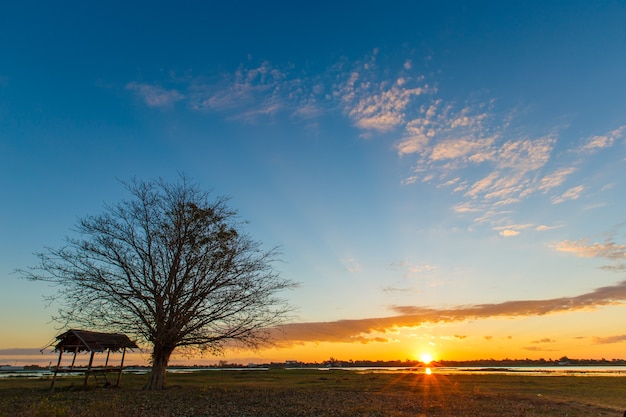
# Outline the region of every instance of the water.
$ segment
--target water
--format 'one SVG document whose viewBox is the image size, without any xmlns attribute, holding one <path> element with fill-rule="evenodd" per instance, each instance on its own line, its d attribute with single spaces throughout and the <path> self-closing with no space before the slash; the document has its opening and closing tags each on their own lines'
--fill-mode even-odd
<svg viewBox="0 0 626 417">
<path fill-rule="evenodd" d="M 339 370 L 354 371 L 363 373 L 367 372 L 382 373 L 405 373 L 409 372 L 420 373 L 429 373 L 435 375 L 467 374 L 484 375 L 488 374 L 509 375 L 546 376 L 621 376 L 626 377 L 626 366 L 523 366 L 501 367 L 497 366 L 489 367 L 441 367 L 431 366 L 429 367 L 363 367 L 315 368 L 319 370 Z"/>
<path fill-rule="evenodd" d="M 492 374 L 503 375 L 550 376 L 601 376 L 626 377 L 626 366 L 550 366 L 540 367 L 532 366 L 510 367 L 438 367 L 432 366 L 427 368 L 401 367 L 360 367 L 284 368 L 288 370 L 296 370 L 309 369 L 317 371 L 346 371 L 364 373 L 426 373 L 429 368 L 432 375 L 471 374 L 480 375 Z M 25 370 L 17 368 L 0 370 L 0 379 L 17 377 L 22 378 L 34 378 L 51 377 L 54 372 L 48 369 L 34 370 Z M 266 371 L 270 369 L 265 367 L 239 368 L 176 368 L 167 369 L 169 373 L 190 373 L 209 370 L 214 371 Z M 149 368 L 134 368 L 130 367 L 124 369 L 123 373 L 147 373 Z M 59 373 L 58 377 L 68 376 L 73 374 Z"/>
</svg>

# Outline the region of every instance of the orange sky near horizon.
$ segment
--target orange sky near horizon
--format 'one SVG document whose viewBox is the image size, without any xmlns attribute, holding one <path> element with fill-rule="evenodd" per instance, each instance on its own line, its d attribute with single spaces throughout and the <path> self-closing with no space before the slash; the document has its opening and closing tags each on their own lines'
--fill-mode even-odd
<svg viewBox="0 0 626 417">
<path fill-rule="evenodd" d="M 620 346 L 621 339 L 613 336 L 615 326 L 626 326 L 626 306 L 614 305 L 595 309 L 592 315 L 586 310 L 537 316 L 488 318 L 445 323 L 428 323 L 414 327 L 396 327 L 384 332 L 372 332 L 353 342 L 301 341 L 277 340 L 274 346 L 254 351 L 242 349 L 233 349 L 225 351 L 223 356 L 172 355 L 171 365 L 210 365 L 222 360 L 232 363 L 247 364 L 252 363 L 256 364 L 294 360 L 304 362 L 320 363 L 332 357 L 342 361 L 357 360 L 419 360 L 424 353 L 430 354 L 434 360 L 519 359 L 557 359 L 563 356 L 584 359 L 620 359 L 626 357 Z M 19 365 L 35 364 L 46 365 L 56 362 L 57 354 L 12 354 L 8 348 L 0 349 L 0 364 Z M 149 348 L 142 353 L 130 353 L 125 360 L 127 364 L 145 365 L 149 360 Z M 579 323 L 576 327 L 562 327 L 563 321 Z M 79 361 L 88 359 L 88 355 L 79 355 Z M 3 347 L 10 343 L 4 340 Z"/>
</svg>

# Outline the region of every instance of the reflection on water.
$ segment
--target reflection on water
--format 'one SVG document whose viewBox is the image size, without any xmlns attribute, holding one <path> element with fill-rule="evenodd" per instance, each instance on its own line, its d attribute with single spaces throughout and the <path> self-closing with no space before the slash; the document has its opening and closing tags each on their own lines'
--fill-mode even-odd
<svg viewBox="0 0 626 417">
<path fill-rule="evenodd" d="M 320 370 L 336 369 L 341 370 L 361 372 L 398 373 L 405 373 L 416 372 L 418 373 L 448 375 L 457 374 L 478 374 L 483 375 L 487 374 L 510 375 L 551 376 L 626 376 L 626 366 L 565 366 L 553 366 L 537 367 L 533 366 L 505 367 L 437 367 L 433 366 L 427 367 L 356 367 L 334 368 L 320 368 Z"/>
</svg>

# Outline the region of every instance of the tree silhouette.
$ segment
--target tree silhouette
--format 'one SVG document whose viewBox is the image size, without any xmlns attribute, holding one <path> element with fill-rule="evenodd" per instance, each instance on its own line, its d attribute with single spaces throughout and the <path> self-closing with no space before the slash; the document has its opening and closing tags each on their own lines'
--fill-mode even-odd
<svg viewBox="0 0 626 417">
<path fill-rule="evenodd" d="M 80 218 L 75 228 L 79 238 L 68 238 L 63 248 L 46 248 L 39 256 L 37 265 L 21 272 L 27 279 L 58 284 L 60 289 L 53 297 L 62 303 L 57 319 L 65 326 L 77 325 L 104 330 L 130 333 L 152 348 L 151 360 L 152 368 L 146 389 L 163 389 L 166 384 L 166 367 L 175 348 L 196 348 L 217 353 L 232 343 L 253 347 L 270 341 L 269 328 L 285 322 L 292 308 L 278 294 L 283 290 L 293 287 L 294 283 L 280 277 L 273 267 L 277 254 L 275 249 L 265 250 L 241 230 L 244 223 L 238 220 L 236 211 L 227 208 L 225 197 L 210 200 L 210 193 L 201 190 L 184 176 L 176 183 L 168 183 L 161 179 L 147 182 L 136 180 L 124 184 L 133 198 L 114 205 L 106 205 L 103 214 Z"/>
</svg>

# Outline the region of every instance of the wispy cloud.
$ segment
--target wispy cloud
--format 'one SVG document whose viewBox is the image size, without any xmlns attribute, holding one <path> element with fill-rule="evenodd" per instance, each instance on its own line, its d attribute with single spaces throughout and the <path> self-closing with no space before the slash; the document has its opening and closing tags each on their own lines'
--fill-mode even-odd
<svg viewBox="0 0 626 417">
<path fill-rule="evenodd" d="M 574 254 L 575 256 L 589 258 L 601 258 L 610 260 L 613 264 L 601 266 L 600 269 L 620 273 L 626 271 L 626 245 L 616 243 L 612 238 L 608 238 L 602 243 L 596 242 L 592 243 L 587 239 L 581 239 L 577 241 L 564 240 L 558 243 L 553 247 L 558 251 Z"/>
<path fill-rule="evenodd" d="M 606 133 L 607 134 L 593 136 L 584 140 L 584 144 L 580 149 L 581 152 L 585 152 L 590 153 L 595 151 L 613 146 L 616 140 L 624 139 L 626 135 L 626 125 L 623 125 L 618 128 Z"/>
<path fill-rule="evenodd" d="M 626 335 L 615 335 L 617 336 L 601 337 L 593 337 L 591 341 L 595 344 L 607 344 L 618 343 L 626 341 Z"/>
<path fill-rule="evenodd" d="M 556 250 L 563 252 L 568 252 L 580 257 L 594 258 L 599 257 L 614 260 L 619 260 L 626 259 L 626 245 L 616 244 L 613 240 L 608 239 L 603 243 L 590 243 L 588 239 L 581 239 L 577 241 L 564 240 L 556 245 Z"/>
<path fill-rule="evenodd" d="M 361 271 L 362 267 L 358 260 L 353 257 L 349 256 L 341 259 L 341 262 L 347 270 L 351 273 L 356 273 Z"/>
<path fill-rule="evenodd" d="M 493 229 L 500 232 L 498 233 L 504 237 L 511 237 L 519 235 L 521 232 L 519 231 L 532 227 L 532 224 L 511 224 L 506 226 L 494 227 Z"/>
<path fill-rule="evenodd" d="M 0 356 L 7 356 L 28 355 L 41 355 L 42 353 L 43 352 L 39 349 L 33 348 L 13 348 L 9 349 L 0 349 Z"/>
<path fill-rule="evenodd" d="M 577 170 L 571 166 L 566 168 L 561 168 L 557 170 L 552 173 L 545 176 L 539 181 L 538 189 L 541 191 L 546 192 L 550 190 L 563 184 L 569 175 L 570 175 Z"/>
<path fill-rule="evenodd" d="M 552 198 L 552 204 L 560 204 L 566 201 L 571 200 L 577 200 L 581 195 L 584 190 L 584 186 L 580 185 L 579 186 L 573 187 L 569 189 L 559 196 Z"/>
<path fill-rule="evenodd" d="M 207 110 L 223 112 L 232 112 L 237 115 L 243 113 L 272 114 L 282 107 L 283 99 L 280 91 L 287 78 L 283 71 L 273 67 L 269 62 L 263 62 L 258 66 L 249 68 L 242 66 L 231 74 L 222 74 L 219 81 L 210 83 L 202 79 L 193 80 L 190 87 L 192 101 L 191 105 L 194 110 Z"/>
<path fill-rule="evenodd" d="M 399 327 L 409 327 L 418 326 L 428 323 L 455 322 L 496 317 L 517 317 L 536 316 L 595 308 L 608 305 L 624 304 L 626 300 L 626 280 L 615 285 L 598 288 L 591 292 L 572 297 L 568 297 L 540 300 L 528 300 L 510 301 L 493 304 L 481 304 L 470 306 L 461 306 L 453 308 L 430 308 L 411 306 L 395 306 L 391 309 L 400 315 L 381 318 L 370 318 L 354 320 L 343 320 L 328 322 L 295 323 L 282 326 L 277 334 L 280 343 L 287 344 L 306 342 L 349 342 L 358 341 L 363 343 L 373 341 L 376 334 L 389 332 Z"/>
<path fill-rule="evenodd" d="M 169 106 L 179 101 L 183 100 L 185 96 L 176 90 L 168 90 L 159 86 L 142 83 L 131 82 L 126 85 L 126 89 L 135 93 L 139 97 L 150 107 L 164 107 Z"/>
<path fill-rule="evenodd" d="M 476 221 L 497 226 L 509 219 L 503 207 L 514 207 L 533 195 L 544 195 L 555 205 L 580 199 L 587 190 L 584 184 L 573 185 L 568 182 L 586 156 L 612 146 L 626 138 L 626 125 L 586 138 L 572 141 L 574 149 L 560 137 L 559 127 L 547 127 L 549 133 L 536 134 L 522 131 L 516 121 L 524 113 L 517 109 L 503 108 L 496 99 L 483 94 L 451 99 L 440 94 L 436 75 L 426 75 L 409 57 L 391 66 L 379 49 L 375 49 L 364 57 L 354 60 L 344 57 L 316 74 L 288 63 L 275 65 L 267 61 L 254 62 L 251 58 L 233 71 L 207 76 L 172 76 L 166 83 L 177 87 L 168 89 L 158 84 L 131 82 L 125 86 L 150 107 L 166 107 L 183 100 L 191 110 L 218 113 L 227 119 L 255 123 L 265 121 L 273 122 L 279 116 L 285 116 L 290 120 L 315 127 L 321 115 L 340 112 L 365 137 L 380 137 L 391 141 L 399 157 L 413 159 L 412 168 L 401 181 L 406 186 L 427 183 L 439 187 L 449 187 L 458 198 L 453 210 L 460 214 L 476 213 Z M 513 236 L 519 230 L 499 231 L 504 236 Z M 579 160 L 569 161 L 563 155 L 575 155 Z"/>
<path fill-rule="evenodd" d="M 551 343 L 555 343 L 556 341 L 556 340 L 549 338 L 543 338 L 541 339 L 532 341 L 529 343 L 538 344 Z"/>
<path fill-rule="evenodd" d="M 542 225 L 538 225 L 535 230 L 538 231 L 546 231 L 556 229 L 561 227 L 563 226 L 554 226 Z"/>
</svg>

